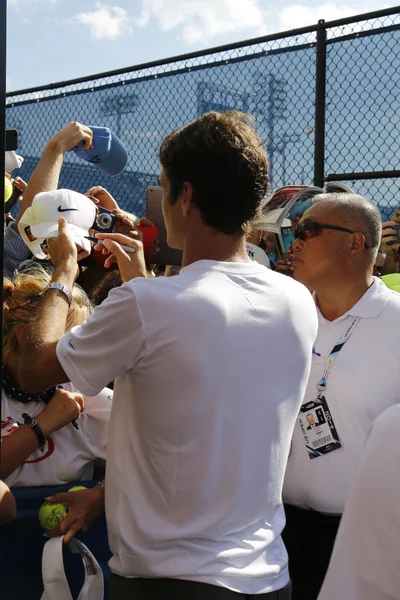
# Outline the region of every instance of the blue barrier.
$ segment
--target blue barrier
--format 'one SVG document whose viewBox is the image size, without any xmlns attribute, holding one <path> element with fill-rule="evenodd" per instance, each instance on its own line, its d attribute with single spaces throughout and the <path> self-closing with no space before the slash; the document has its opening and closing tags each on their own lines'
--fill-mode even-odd
<svg viewBox="0 0 400 600">
<path fill-rule="evenodd" d="M 44 531 L 38 523 L 38 511 L 45 497 L 61 492 L 65 492 L 75 485 L 83 485 L 90 488 L 97 484 L 94 480 L 87 482 L 74 482 L 60 486 L 16 488 L 12 489 L 17 505 L 17 519 L 13 522 L 1 527 L 0 540 L 0 569 L 1 595 L 4 600 L 40 600 L 43 590 L 41 571 L 42 549 L 48 538 L 43 535 Z M 105 580 L 105 600 L 108 596 L 108 585 L 109 573 L 108 562 L 111 557 L 108 541 L 105 517 L 103 516 L 86 533 L 80 532 L 77 536 L 92 552 L 102 568 Z M 80 556 L 71 553 L 66 546 L 64 552 L 64 565 L 73 598 L 77 598 L 84 579 L 84 572 Z"/>
</svg>

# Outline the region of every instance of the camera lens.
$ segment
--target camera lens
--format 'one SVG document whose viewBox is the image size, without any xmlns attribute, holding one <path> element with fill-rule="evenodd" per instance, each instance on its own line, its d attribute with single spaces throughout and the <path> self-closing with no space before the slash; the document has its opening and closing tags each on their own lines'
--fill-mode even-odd
<svg viewBox="0 0 400 600">
<path fill-rule="evenodd" d="M 107 229 L 111 227 L 113 222 L 112 216 L 106 213 L 100 213 L 97 217 L 96 222 L 99 228 L 102 229 Z"/>
</svg>

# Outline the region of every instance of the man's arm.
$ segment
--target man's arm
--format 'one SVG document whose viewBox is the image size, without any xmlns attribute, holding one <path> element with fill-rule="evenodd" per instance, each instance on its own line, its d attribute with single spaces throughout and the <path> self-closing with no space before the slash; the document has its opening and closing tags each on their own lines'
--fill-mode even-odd
<svg viewBox="0 0 400 600">
<path fill-rule="evenodd" d="M 68 377 L 61 366 L 57 357 L 56 348 L 58 340 L 65 334 L 68 309 L 68 301 L 64 293 L 52 288 L 46 292 L 40 301 L 36 319 L 27 327 L 23 343 L 18 375 L 21 387 L 26 390 L 33 392 L 40 392 L 52 386 L 70 381 Z M 68 235 L 66 219 L 60 219 L 59 230 L 59 237 L 62 245 L 57 256 L 52 240 L 49 240 L 49 249 L 52 260 L 55 267 L 52 278 L 52 282 L 57 282 L 72 290 L 78 271 L 76 245 Z"/>
<path fill-rule="evenodd" d="M 13 227 L 18 232 L 18 224 L 26 209 L 30 207 L 35 196 L 39 193 L 45 191 L 51 191 L 57 189 L 65 152 L 75 147 L 83 140 L 85 143 L 85 149 L 89 149 L 92 142 L 92 132 L 88 127 L 72 121 L 56 134 L 47 144 L 43 152 L 38 164 L 32 174 L 26 189 L 24 192 L 20 209 Z"/>
<path fill-rule="evenodd" d="M 132 288 L 123 286 L 111 294 L 105 303 L 96 309 L 89 319 L 74 331 L 64 337 L 68 307 L 68 303 L 64 294 L 56 290 L 49 290 L 40 301 L 36 320 L 27 327 L 18 372 L 21 387 L 30 391 L 41 391 L 55 384 L 71 381 L 85 395 L 94 396 L 116 377 L 129 370 L 148 352 L 147 338 L 141 311 L 137 298 Z M 52 281 L 60 283 L 71 289 L 77 273 L 77 247 L 68 234 L 68 227 L 65 219 L 59 219 L 59 235 L 49 240 L 49 252 L 55 268 Z M 122 279 L 126 281 L 135 277 L 147 277 L 141 242 L 119 234 L 107 234 L 106 247 L 117 260 Z M 131 246 L 136 251 L 128 256 L 118 243 Z M 103 234 L 97 234 L 101 239 Z"/>
</svg>

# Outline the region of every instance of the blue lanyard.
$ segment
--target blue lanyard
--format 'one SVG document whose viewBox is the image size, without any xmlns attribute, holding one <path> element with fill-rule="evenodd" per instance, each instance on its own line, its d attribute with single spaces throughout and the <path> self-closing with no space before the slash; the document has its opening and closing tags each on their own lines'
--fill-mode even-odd
<svg viewBox="0 0 400 600">
<path fill-rule="evenodd" d="M 333 364 L 341 350 L 348 340 L 358 324 L 360 320 L 360 317 L 355 317 L 344 335 L 340 339 L 337 343 L 333 348 L 328 358 L 326 368 L 322 377 L 317 384 L 318 398 L 321 397 L 323 391 L 326 389 L 328 376 Z"/>
</svg>

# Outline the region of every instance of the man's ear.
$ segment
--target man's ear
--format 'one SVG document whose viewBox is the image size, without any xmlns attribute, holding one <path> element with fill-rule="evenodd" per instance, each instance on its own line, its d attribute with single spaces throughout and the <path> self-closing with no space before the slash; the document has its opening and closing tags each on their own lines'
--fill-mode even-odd
<svg viewBox="0 0 400 600">
<path fill-rule="evenodd" d="M 183 189 L 181 193 L 181 200 L 182 212 L 183 216 L 187 216 L 190 210 L 193 194 L 193 188 L 190 182 L 184 182 Z"/>
<path fill-rule="evenodd" d="M 352 237 L 351 252 L 353 256 L 354 256 L 358 255 L 362 253 L 365 247 L 366 240 L 364 235 L 360 232 L 355 232 Z"/>
<path fill-rule="evenodd" d="M 25 323 L 18 323 L 14 328 L 15 335 L 17 339 L 19 345 L 21 345 L 24 339 L 26 331 L 27 324 Z"/>
</svg>

